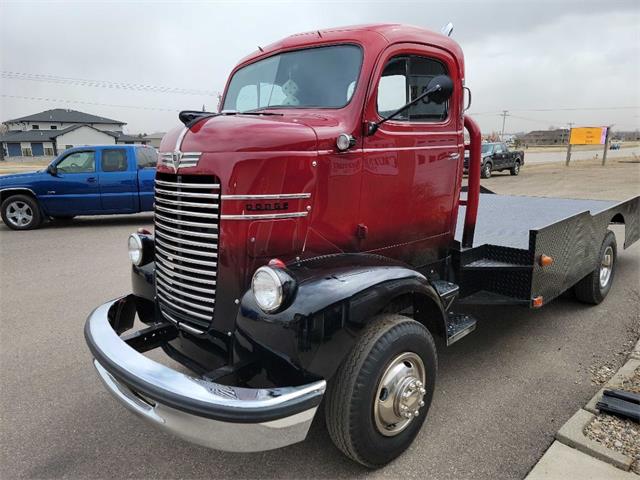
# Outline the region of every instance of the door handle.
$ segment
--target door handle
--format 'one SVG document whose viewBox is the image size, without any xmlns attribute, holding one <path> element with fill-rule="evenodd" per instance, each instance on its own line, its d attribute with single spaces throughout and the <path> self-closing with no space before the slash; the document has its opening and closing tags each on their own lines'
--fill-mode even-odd
<svg viewBox="0 0 640 480">
<path fill-rule="evenodd" d="M 459 153 L 450 153 L 449 156 L 450 159 L 454 159 L 455 160 L 459 159 L 460 155 Z"/>
<path fill-rule="evenodd" d="M 88 183 L 95 183 L 97 181 L 96 177 L 88 177 L 87 180 Z"/>
</svg>

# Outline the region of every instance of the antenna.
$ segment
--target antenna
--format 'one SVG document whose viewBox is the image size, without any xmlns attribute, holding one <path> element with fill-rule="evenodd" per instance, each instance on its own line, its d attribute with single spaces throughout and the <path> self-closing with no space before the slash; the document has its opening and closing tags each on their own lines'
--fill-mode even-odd
<svg viewBox="0 0 640 480">
<path fill-rule="evenodd" d="M 450 37 L 452 32 L 453 32 L 454 26 L 452 22 L 449 22 L 441 28 L 441 33 L 446 36 L 449 37 Z"/>
</svg>

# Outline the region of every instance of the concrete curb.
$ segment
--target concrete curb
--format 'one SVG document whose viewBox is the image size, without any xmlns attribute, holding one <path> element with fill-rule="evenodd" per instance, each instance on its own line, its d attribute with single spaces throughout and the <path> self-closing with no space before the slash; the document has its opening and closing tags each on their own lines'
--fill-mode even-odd
<svg viewBox="0 0 640 480">
<path fill-rule="evenodd" d="M 556 434 L 556 439 L 566 445 L 574 448 L 595 458 L 603 461 L 623 470 L 628 471 L 634 459 L 615 451 L 611 450 L 596 442 L 588 438 L 584 434 L 584 429 L 595 417 L 595 415 L 581 408 L 576 414 L 564 424 Z"/>
<path fill-rule="evenodd" d="M 596 408 L 596 404 L 602 397 L 604 389 L 608 389 L 619 388 L 623 379 L 632 377 L 636 369 L 640 367 L 640 339 L 635 348 L 634 352 L 630 355 L 629 359 L 616 373 L 589 401 L 583 409 L 594 414 L 598 414 L 599 412 Z M 637 353 L 638 357 L 634 357 Z"/>
</svg>

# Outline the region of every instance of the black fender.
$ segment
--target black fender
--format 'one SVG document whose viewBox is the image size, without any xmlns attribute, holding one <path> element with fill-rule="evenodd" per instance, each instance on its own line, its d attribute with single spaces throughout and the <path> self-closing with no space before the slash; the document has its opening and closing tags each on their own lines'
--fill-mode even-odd
<svg viewBox="0 0 640 480">
<path fill-rule="evenodd" d="M 425 276 L 409 266 L 381 256 L 366 254 L 340 254 L 313 258 L 288 265 L 286 270 L 296 283 L 295 295 L 283 310 L 272 314 L 265 313 L 256 304 L 253 294 L 249 291 L 242 298 L 236 321 L 236 339 L 240 348 L 267 357 L 275 355 L 303 373 L 306 378 L 331 378 L 345 356 L 354 346 L 360 329 L 377 314 L 386 311 L 401 311 L 411 307 L 416 318 L 424 323 L 434 334 L 443 335 L 446 330 L 446 315 L 438 293 Z"/>
</svg>

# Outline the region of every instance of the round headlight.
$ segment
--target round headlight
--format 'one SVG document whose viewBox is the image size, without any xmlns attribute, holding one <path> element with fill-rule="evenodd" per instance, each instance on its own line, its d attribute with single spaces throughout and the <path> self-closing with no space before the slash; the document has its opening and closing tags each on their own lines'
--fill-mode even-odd
<svg viewBox="0 0 640 480">
<path fill-rule="evenodd" d="M 258 305 L 262 310 L 268 313 L 274 312 L 282 305 L 284 297 L 283 294 L 283 285 L 279 277 L 273 269 L 266 266 L 264 266 L 257 269 L 253 276 L 252 283 L 252 291 Z"/>
<path fill-rule="evenodd" d="M 143 257 L 143 246 L 141 237 L 137 234 L 131 234 L 128 239 L 128 247 L 129 257 L 132 263 L 137 266 L 141 264 Z"/>
</svg>

